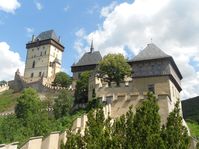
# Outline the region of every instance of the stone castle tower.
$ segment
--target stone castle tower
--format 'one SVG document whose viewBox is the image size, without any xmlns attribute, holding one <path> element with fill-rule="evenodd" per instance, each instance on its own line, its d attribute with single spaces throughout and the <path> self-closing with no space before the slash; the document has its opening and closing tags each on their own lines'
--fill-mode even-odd
<svg viewBox="0 0 199 149">
<path fill-rule="evenodd" d="M 42 76 L 46 78 L 50 78 L 54 79 L 56 73 L 60 71 L 61 67 L 62 53 L 64 51 L 64 47 L 60 42 L 60 38 L 58 38 L 53 30 L 51 30 L 40 33 L 35 39 L 34 34 L 31 41 L 26 44 L 27 52 L 25 67 L 24 75 L 24 79 L 28 81 L 33 82 L 39 80 Z"/>
</svg>

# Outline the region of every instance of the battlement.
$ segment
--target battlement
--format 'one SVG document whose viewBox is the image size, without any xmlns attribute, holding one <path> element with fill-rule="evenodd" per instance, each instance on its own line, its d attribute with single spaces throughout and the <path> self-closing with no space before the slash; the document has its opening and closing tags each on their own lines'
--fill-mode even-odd
<svg viewBox="0 0 199 149">
<path fill-rule="evenodd" d="M 9 88 L 9 87 L 7 83 L 6 84 L 0 85 L 0 93 L 5 91 L 10 89 Z"/>
</svg>

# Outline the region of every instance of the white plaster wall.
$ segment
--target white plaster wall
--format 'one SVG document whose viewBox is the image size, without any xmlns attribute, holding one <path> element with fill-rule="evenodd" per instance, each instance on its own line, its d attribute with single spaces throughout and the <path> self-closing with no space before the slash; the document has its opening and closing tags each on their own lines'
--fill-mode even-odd
<svg viewBox="0 0 199 149">
<path fill-rule="evenodd" d="M 42 143 L 42 149 L 58 149 L 59 145 L 58 147 L 59 143 L 59 134 L 60 136 L 59 132 L 52 132 Z"/>
<path fill-rule="evenodd" d="M 8 84 L 4 84 L 6 85 L 1 85 L 0 88 L 0 93 L 5 91 L 8 90 L 9 90 L 9 88 Z"/>
<path fill-rule="evenodd" d="M 42 136 L 38 136 L 40 137 L 34 137 L 30 138 L 28 142 L 21 147 L 21 149 L 41 149 L 42 141 Z"/>
</svg>

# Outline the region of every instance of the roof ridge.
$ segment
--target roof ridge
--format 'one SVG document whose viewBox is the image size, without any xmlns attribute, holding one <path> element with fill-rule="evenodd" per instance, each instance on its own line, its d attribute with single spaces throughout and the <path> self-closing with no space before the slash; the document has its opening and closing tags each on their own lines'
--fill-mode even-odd
<svg viewBox="0 0 199 149">
<path fill-rule="evenodd" d="M 158 47 L 153 43 L 149 43 L 151 44 L 147 44 L 147 45 L 143 50 L 138 53 L 139 54 L 135 56 L 132 60 L 133 61 L 149 60 L 154 59 L 158 59 L 162 58 L 171 57 L 171 56 L 167 54 Z"/>
</svg>

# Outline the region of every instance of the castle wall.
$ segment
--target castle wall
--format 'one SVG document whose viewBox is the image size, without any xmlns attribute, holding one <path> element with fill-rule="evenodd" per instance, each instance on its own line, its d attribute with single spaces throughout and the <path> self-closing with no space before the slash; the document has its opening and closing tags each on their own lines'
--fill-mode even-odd
<svg viewBox="0 0 199 149">
<path fill-rule="evenodd" d="M 162 124 L 166 124 L 167 118 L 169 114 L 173 109 L 178 97 L 179 97 L 179 93 L 172 81 L 170 80 L 169 76 L 160 76 L 158 77 L 152 77 L 134 78 L 130 81 L 126 81 L 122 83 L 121 83 L 119 87 L 114 83 L 112 83 L 110 87 L 109 87 L 107 83 L 100 82 L 100 80 L 96 78 L 90 78 L 89 93 L 90 100 L 92 100 L 92 95 L 93 89 L 95 89 L 96 97 L 99 97 L 104 101 L 111 104 L 111 117 L 114 118 L 118 117 L 126 113 L 131 105 L 133 105 L 135 112 L 135 108 L 140 105 L 141 102 L 147 98 L 147 94 L 151 85 L 154 87 L 154 92 L 156 96 L 158 99 L 158 104 L 160 108 L 159 113 L 161 117 L 161 120 Z M 172 91 L 176 93 L 173 95 Z"/>
<path fill-rule="evenodd" d="M 15 143 L 7 144 L 0 144 L 0 149 L 17 149 L 18 142 L 13 142 Z"/>
<path fill-rule="evenodd" d="M 40 136 L 37 136 L 39 137 L 33 137 L 28 140 L 20 149 L 41 149 L 42 142 L 42 138 L 44 137 Z"/>
<path fill-rule="evenodd" d="M 52 132 L 49 136 L 44 139 L 42 143 L 42 147 L 40 148 L 45 149 L 58 149 L 59 148 L 58 144 L 59 146 L 59 132 Z"/>
<path fill-rule="evenodd" d="M 5 91 L 8 90 L 9 90 L 9 88 L 8 84 L 3 84 L 5 85 L 0 85 L 0 93 Z"/>
</svg>

